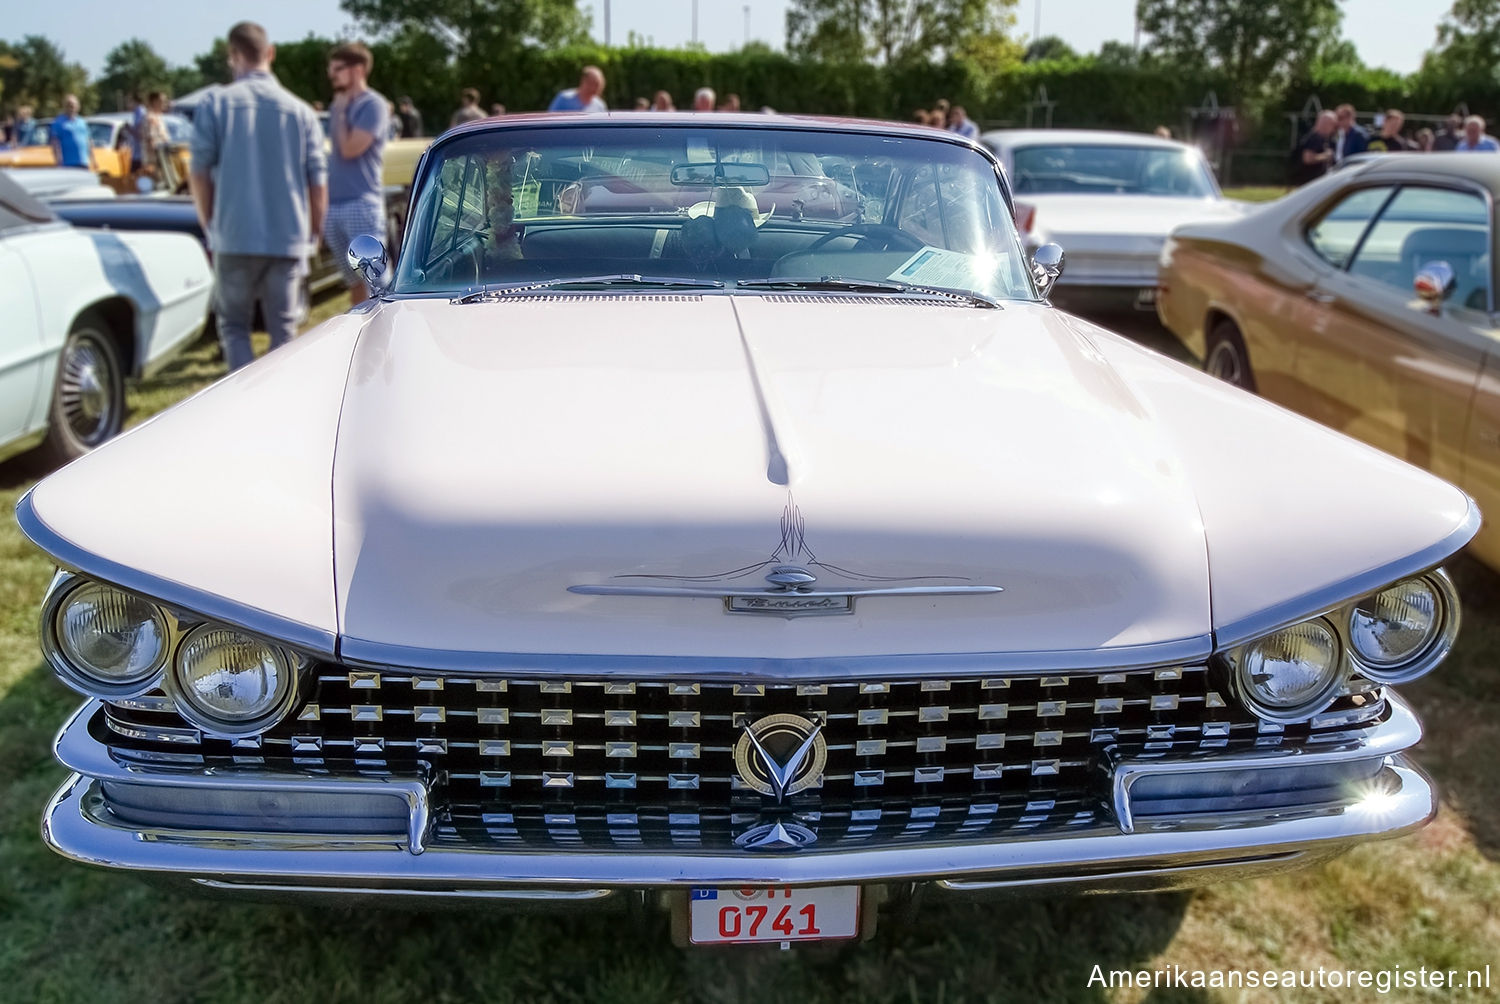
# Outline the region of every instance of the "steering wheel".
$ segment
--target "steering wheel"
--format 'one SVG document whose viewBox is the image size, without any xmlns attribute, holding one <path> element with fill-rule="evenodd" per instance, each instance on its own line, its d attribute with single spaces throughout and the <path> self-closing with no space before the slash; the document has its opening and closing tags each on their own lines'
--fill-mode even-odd
<svg viewBox="0 0 1500 1004">
<path fill-rule="evenodd" d="M 826 234 L 812 242 L 805 250 L 815 251 L 840 238 L 858 238 L 861 244 L 867 242 L 878 242 L 880 246 L 869 250 L 889 251 L 894 250 L 916 251 L 922 249 L 925 245 L 922 241 L 911 234 L 896 227 L 877 223 L 857 223 L 840 230 Z"/>
</svg>

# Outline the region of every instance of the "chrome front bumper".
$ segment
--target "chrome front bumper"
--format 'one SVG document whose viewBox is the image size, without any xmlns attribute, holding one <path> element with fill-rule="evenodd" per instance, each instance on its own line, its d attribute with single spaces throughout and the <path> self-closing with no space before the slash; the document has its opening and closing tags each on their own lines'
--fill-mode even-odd
<svg viewBox="0 0 1500 1004">
<path fill-rule="evenodd" d="M 1431 782 L 1400 754 L 1420 739 L 1420 725 L 1405 703 L 1389 692 L 1391 716 L 1350 743 L 1233 757 L 1121 760 L 1110 765 L 1115 825 L 1021 839 L 785 853 L 599 850 L 501 851 L 429 841 L 429 790 L 420 779 L 334 778 L 324 775 L 274 775 L 264 771 L 149 767 L 117 761 L 87 730 L 99 704 L 86 703 L 59 733 L 55 755 L 74 772 L 48 805 L 42 829 L 46 844 L 67 858 L 94 865 L 176 876 L 206 887 L 261 893 L 304 893 L 559 902 L 583 905 L 610 898 L 621 890 L 679 890 L 704 885 L 937 884 L 945 892 L 968 893 L 1024 887 L 1109 889 L 1168 888 L 1279 871 L 1326 858 L 1367 840 L 1399 836 L 1423 826 L 1437 810 Z M 112 814 L 100 786 L 109 782 L 275 793 L 312 790 L 397 796 L 410 808 L 405 834 L 354 836 L 142 828 Z M 1379 768 L 1368 791 L 1339 802 L 1248 812 L 1140 816 L 1131 812 L 1131 790 L 1147 777 L 1356 763 Z"/>
</svg>

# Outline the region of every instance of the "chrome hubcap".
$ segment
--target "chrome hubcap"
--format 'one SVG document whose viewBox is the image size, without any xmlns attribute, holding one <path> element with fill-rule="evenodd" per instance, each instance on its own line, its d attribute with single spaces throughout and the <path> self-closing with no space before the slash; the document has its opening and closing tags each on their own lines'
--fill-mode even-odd
<svg viewBox="0 0 1500 1004">
<path fill-rule="evenodd" d="M 1232 346 L 1224 341 L 1215 346 L 1209 357 L 1206 367 L 1207 372 L 1211 375 L 1227 382 L 1238 385 L 1242 378 L 1242 368 L 1237 354 Z"/>
<path fill-rule="evenodd" d="M 63 359 L 59 391 L 63 414 L 70 429 L 79 440 L 91 445 L 107 431 L 113 412 L 109 363 L 96 343 L 87 338 L 78 338 L 70 343 Z"/>
</svg>

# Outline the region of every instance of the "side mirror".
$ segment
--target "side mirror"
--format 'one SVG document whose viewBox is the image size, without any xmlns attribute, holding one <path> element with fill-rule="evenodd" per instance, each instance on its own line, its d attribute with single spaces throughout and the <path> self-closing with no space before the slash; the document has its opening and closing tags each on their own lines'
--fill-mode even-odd
<svg viewBox="0 0 1500 1004">
<path fill-rule="evenodd" d="M 1062 247 L 1055 243 L 1048 243 L 1040 246 L 1032 254 L 1031 271 L 1040 292 L 1045 296 L 1055 281 L 1063 271 L 1065 256 Z"/>
<path fill-rule="evenodd" d="M 1426 263 L 1418 270 L 1413 283 L 1415 293 L 1427 306 L 1429 310 L 1435 313 L 1440 312 L 1442 302 L 1452 293 L 1456 285 L 1456 274 L 1450 263 L 1439 260 Z"/>
<path fill-rule="evenodd" d="M 364 233 L 353 238 L 347 250 L 347 258 L 350 268 L 364 279 L 373 296 L 383 292 L 389 287 L 387 250 L 379 238 Z"/>
</svg>

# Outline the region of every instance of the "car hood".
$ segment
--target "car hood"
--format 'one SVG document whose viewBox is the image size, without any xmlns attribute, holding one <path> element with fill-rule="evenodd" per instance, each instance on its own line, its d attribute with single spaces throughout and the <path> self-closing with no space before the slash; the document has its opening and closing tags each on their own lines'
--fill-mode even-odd
<svg viewBox="0 0 1500 1004">
<path fill-rule="evenodd" d="M 1104 237 L 1151 238 L 1158 244 L 1177 226 L 1200 221 L 1234 219 L 1241 217 L 1251 204 L 1227 199 L 1091 195 L 1017 195 L 1017 201 L 1035 206 L 1034 232 L 1045 239 L 1063 240 L 1068 237 Z"/>
<path fill-rule="evenodd" d="M 567 295 L 466 305 L 419 299 L 385 304 L 362 334 L 344 403 L 334 473 L 335 571 L 345 645 L 466 652 L 551 652 L 792 658 L 878 653 L 1115 651 L 1119 660 L 1209 646 L 1207 555 L 1194 498 L 1181 464 L 1142 403 L 1064 316 L 1030 303 L 989 310 L 861 297 Z M 726 616 L 723 593 L 770 588 L 764 576 L 781 563 L 808 568 L 820 589 L 999 586 L 1003 591 L 859 597 L 850 616 Z M 703 588 L 703 597 L 632 595 L 640 587 Z"/>
</svg>

